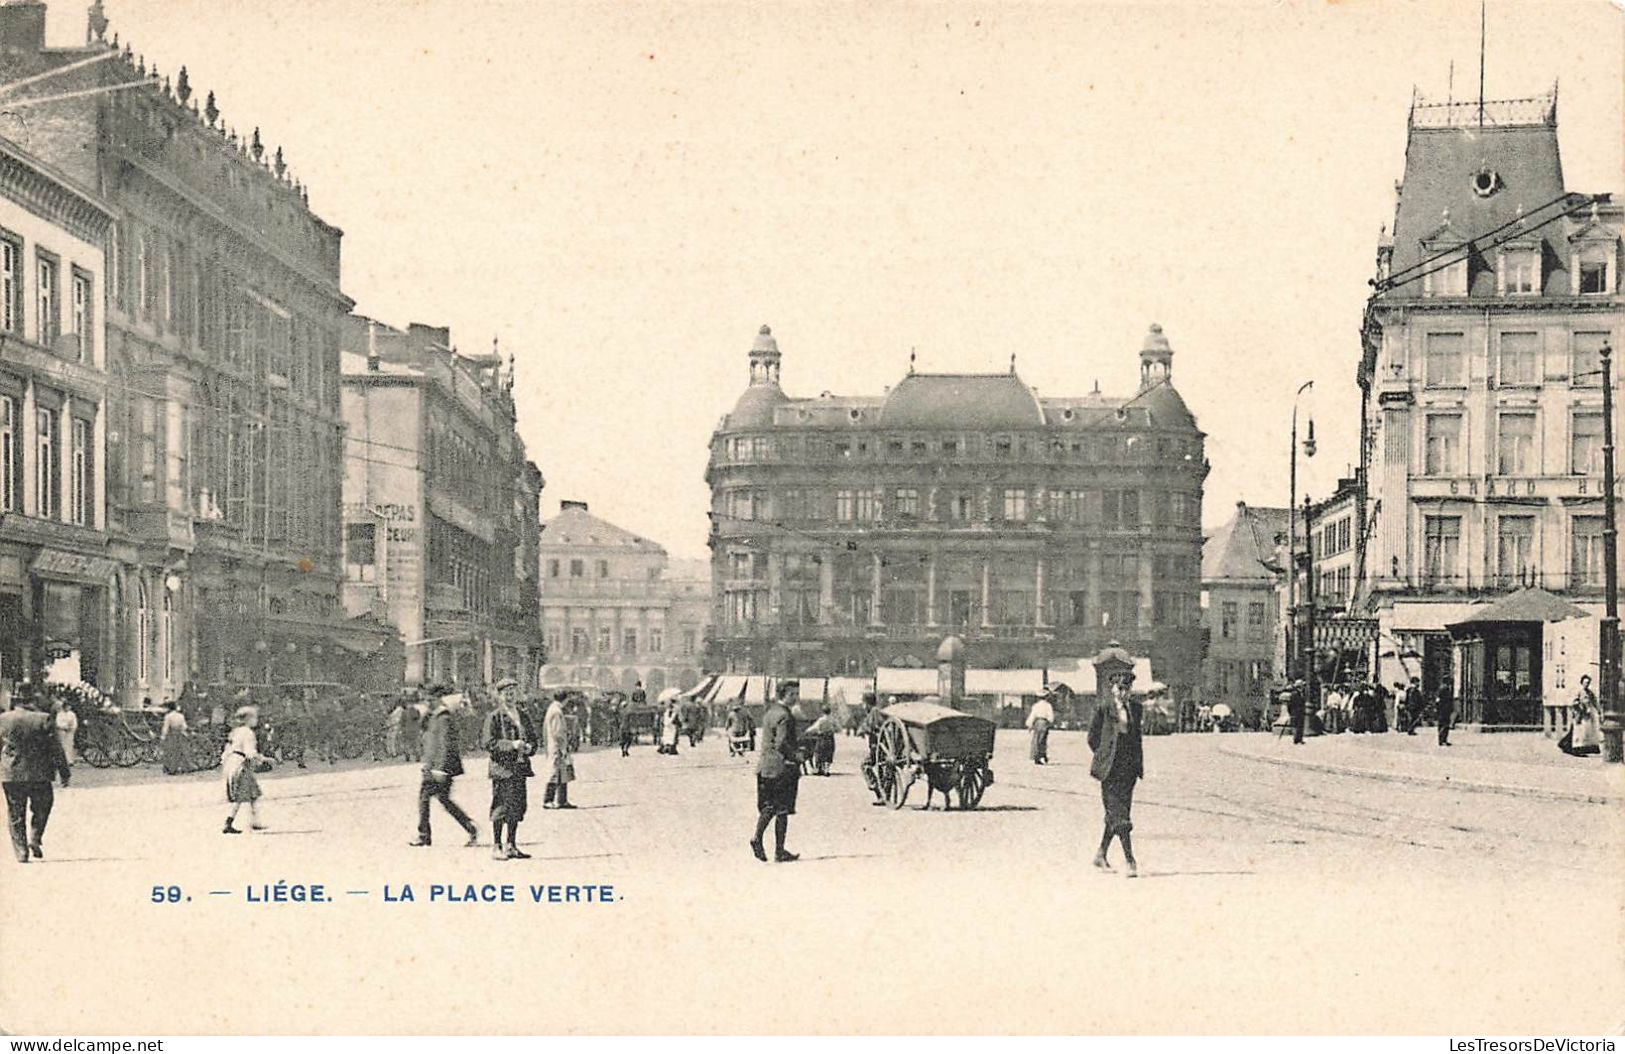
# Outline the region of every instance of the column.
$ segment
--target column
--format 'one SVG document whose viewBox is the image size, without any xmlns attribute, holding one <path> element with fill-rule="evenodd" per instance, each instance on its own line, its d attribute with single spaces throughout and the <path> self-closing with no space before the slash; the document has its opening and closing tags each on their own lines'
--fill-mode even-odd
<svg viewBox="0 0 1625 1054">
<path fill-rule="evenodd" d="M 827 626 L 834 623 L 834 565 L 835 555 L 832 550 L 825 550 L 820 557 L 820 580 L 819 624 Z"/>
<path fill-rule="evenodd" d="M 992 625 L 991 602 L 991 561 L 988 557 L 982 561 L 982 601 L 981 626 L 989 629 Z"/>
<path fill-rule="evenodd" d="M 782 624 L 783 558 L 779 552 L 770 552 L 767 557 L 768 588 L 766 617 L 762 621 L 775 625 Z"/>
<path fill-rule="evenodd" d="M 1142 549 L 1139 560 L 1139 616 L 1137 629 L 1141 633 L 1148 633 L 1153 623 L 1154 613 L 1153 591 L 1154 573 L 1154 554 Z"/>
<path fill-rule="evenodd" d="M 870 626 L 879 626 L 884 624 L 881 611 L 882 599 L 882 560 L 880 554 L 877 552 L 872 554 L 871 610 L 869 622 Z"/>
<path fill-rule="evenodd" d="M 1088 549 L 1087 566 L 1088 576 L 1086 586 L 1088 616 L 1094 620 L 1088 625 L 1091 635 L 1099 633 L 1102 627 L 1100 615 L 1101 609 L 1100 587 L 1101 569 L 1101 555 L 1098 543 L 1092 543 Z M 1111 627 L 1109 635 L 1113 635 L 1118 632 L 1116 627 Z"/>
<path fill-rule="evenodd" d="M 936 604 L 936 557 L 932 553 L 927 560 L 927 627 L 932 628 L 937 627 Z"/>
<path fill-rule="evenodd" d="M 1035 612 L 1034 623 L 1035 627 L 1041 627 L 1045 625 L 1045 599 L 1044 595 L 1045 573 L 1045 560 L 1041 554 L 1036 561 L 1035 592 Z"/>
</svg>

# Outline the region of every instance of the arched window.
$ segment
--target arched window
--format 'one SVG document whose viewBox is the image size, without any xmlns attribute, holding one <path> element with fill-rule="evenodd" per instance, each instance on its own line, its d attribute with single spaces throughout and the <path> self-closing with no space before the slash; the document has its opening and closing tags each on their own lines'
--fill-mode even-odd
<svg viewBox="0 0 1625 1054">
<path fill-rule="evenodd" d="M 136 669 L 137 681 L 144 685 L 148 679 L 149 645 L 151 618 L 147 588 L 144 578 L 138 577 L 136 583 L 137 595 L 136 644 Z"/>
</svg>

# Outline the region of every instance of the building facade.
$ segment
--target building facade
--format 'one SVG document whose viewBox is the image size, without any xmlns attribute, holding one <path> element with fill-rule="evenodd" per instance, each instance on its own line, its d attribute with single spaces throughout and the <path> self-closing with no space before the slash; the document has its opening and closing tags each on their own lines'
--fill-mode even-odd
<svg viewBox="0 0 1625 1054">
<path fill-rule="evenodd" d="M 629 692 L 640 681 L 653 701 L 664 688 L 691 688 L 701 679 L 711 611 L 709 566 L 695 561 L 672 561 L 660 545 L 591 515 L 586 502 L 563 501 L 558 515 L 543 524 L 541 538 L 542 625 L 548 659 L 541 685 L 590 684 Z"/>
<path fill-rule="evenodd" d="M 1621 205 L 1607 196 L 1576 192 L 1565 185 L 1560 161 L 1555 90 L 1546 97 L 1483 104 L 1413 104 L 1392 236 L 1378 246 L 1375 288 L 1367 313 L 1359 377 L 1364 405 L 1361 480 L 1367 480 L 1356 566 L 1379 622 L 1385 684 L 1421 670 L 1428 691 L 1451 674 L 1449 624 L 1460 621 L 1473 601 L 1534 585 L 1579 601 L 1600 599 L 1602 579 L 1602 393 L 1598 349 L 1620 346 Z M 1495 677 L 1520 692 L 1538 692 L 1540 654 L 1511 648 Z"/>
<path fill-rule="evenodd" d="M 343 416 L 346 426 L 344 468 L 344 610 L 353 617 L 372 615 L 399 630 L 405 650 L 403 675 L 407 683 L 489 684 L 508 676 L 533 687 L 541 661 L 538 582 L 539 500 L 544 480 L 515 430 L 512 356 L 463 354 L 452 347 L 449 329 L 413 324 L 403 331 L 352 315 L 344 326 Z"/>
<path fill-rule="evenodd" d="M 1205 540 L 1202 559 L 1203 625 L 1207 640 L 1202 679 L 1202 702 L 1226 705 L 1243 724 L 1256 725 L 1267 715 L 1269 690 L 1284 677 L 1284 586 L 1287 579 L 1286 539 L 1289 519 L 1286 509 L 1249 506 L 1238 501 L 1234 516 Z"/>
<path fill-rule="evenodd" d="M 108 556 L 104 496 L 107 417 L 104 326 L 105 243 L 113 220 L 110 207 L 10 140 L 0 139 L 0 680 L 40 679 L 47 665 L 67 661 L 75 670 L 67 678 L 105 685 L 104 659 L 114 642 L 110 587 L 115 564 Z"/>
<path fill-rule="evenodd" d="M 110 579 L 115 639 L 98 675 L 129 701 L 175 697 L 187 681 L 230 684 L 341 679 L 357 653 L 384 647 L 387 634 L 349 620 L 341 613 L 339 335 L 351 303 L 339 288 L 341 232 L 316 216 L 280 154 L 265 148 L 258 129 L 241 135 L 222 119 L 212 93 L 199 100 L 182 66 L 172 81 L 107 39 L 100 3 L 92 4 L 85 47 L 46 48 L 44 4 L 25 1 L 0 5 L 0 44 L 7 73 L 24 77 L 58 71 L 19 90 L 28 148 L 107 201 L 114 210 L 105 301 L 107 382 L 106 521 L 117 569 Z"/>
<path fill-rule="evenodd" d="M 1047 657 L 1092 654 L 1114 638 L 1136 655 L 1146 655 L 1177 698 L 1191 698 L 1199 677 L 1200 510 L 1206 469 L 1202 434 L 1171 382 L 1172 349 L 1156 325 L 1141 350 L 1141 389 L 1132 396 L 1040 397 L 1014 373 L 977 375 L 908 374 L 882 396 L 790 398 L 780 388 L 781 351 L 765 326 L 749 352 L 749 385 L 713 434 L 707 478 L 712 494 L 712 576 L 716 605 L 712 664 L 719 670 L 814 676 L 867 674 L 879 666 L 926 666 L 949 632 L 967 639 L 973 666 L 1042 668 Z"/>
</svg>

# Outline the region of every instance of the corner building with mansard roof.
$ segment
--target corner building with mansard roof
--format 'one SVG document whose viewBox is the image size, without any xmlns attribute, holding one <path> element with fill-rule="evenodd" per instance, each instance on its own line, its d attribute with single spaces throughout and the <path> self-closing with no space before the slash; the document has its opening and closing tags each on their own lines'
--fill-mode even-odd
<svg viewBox="0 0 1625 1054">
<path fill-rule="evenodd" d="M 749 351 L 749 384 L 713 434 L 707 478 L 712 494 L 713 635 L 710 665 L 719 670 L 805 676 L 863 675 L 880 666 L 929 666 L 943 637 L 953 632 L 966 640 L 974 668 L 1043 668 L 1051 659 L 1094 654 L 1110 639 L 1152 659 L 1155 674 L 1179 698 L 1190 698 L 1198 682 L 1201 640 L 1199 607 L 1204 436 L 1171 381 L 1172 348 L 1154 324 L 1141 350 L 1141 386 L 1132 396 L 1041 397 L 1014 372 L 987 374 L 908 374 L 882 395 L 792 398 L 780 386 L 781 351 L 765 325 Z"/>
<path fill-rule="evenodd" d="M 1523 587 L 1538 587 L 1596 611 L 1603 597 L 1602 392 L 1599 351 L 1606 341 L 1619 350 L 1621 334 L 1621 205 L 1609 196 L 1569 190 L 1560 161 L 1555 90 L 1547 96 L 1507 101 L 1413 105 L 1392 234 L 1379 243 L 1374 294 L 1367 309 L 1359 377 L 1363 404 L 1360 529 L 1356 532 L 1359 598 L 1378 621 L 1380 676 L 1384 683 L 1420 673 L 1429 696 L 1447 678 L 1459 679 L 1463 721 L 1496 725 L 1540 723 L 1542 687 L 1570 698 L 1581 670 L 1543 669 L 1563 657 L 1545 655 L 1538 635 L 1492 641 L 1487 665 L 1472 646 L 1456 650 L 1445 627 L 1463 621 L 1474 604 Z M 1456 671 L 1453 655 L 1469 660 Z"/>
</svg>

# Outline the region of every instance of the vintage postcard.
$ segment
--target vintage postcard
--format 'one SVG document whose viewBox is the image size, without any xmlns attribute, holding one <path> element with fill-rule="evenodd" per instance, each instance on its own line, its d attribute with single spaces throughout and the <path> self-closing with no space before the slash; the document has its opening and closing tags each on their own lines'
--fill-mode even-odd
<svg viewBox="0 0 1625 1054">
<path fill-rule="evenodd" d="M 619 3 L 422 0 L 3 0 L 0 27 L 0 757 L 11 839 L 0 877 L 0 1032 L 39 1037 L 654 1034 L 920 1034 L 1606 1036 L 1625 1028 L 1625 789 L 1618 610 L 1618 351 L 1625 340 L 1625 24 L 1616 3 L 1525 2 Z"/>
</svg>

